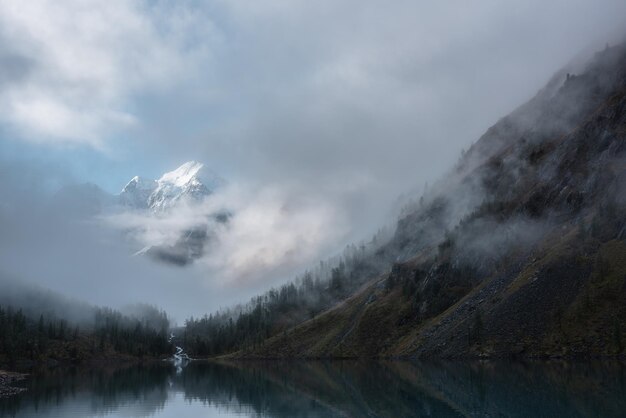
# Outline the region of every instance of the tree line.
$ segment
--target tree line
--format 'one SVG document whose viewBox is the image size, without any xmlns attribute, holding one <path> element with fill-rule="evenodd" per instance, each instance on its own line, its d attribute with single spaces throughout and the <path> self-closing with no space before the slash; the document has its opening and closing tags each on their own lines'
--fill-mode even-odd
<svg viewBox="0 0 626 418">
<path fill-rule="evenodd" d="M 154 318 L 147 319 L 126 316 L 109 308 L 93 308 L 93 321 L 85 321 L 82 326 L 76 322 L 50 315 L 41 314 L 37 316 L 28 315 L 22 309 L 0 305 L 0 362 L 13 362 L 19 360 L 45 360 L 49 359 L 77 361 L 100 357 L 123 356 L 121 355 L 142 357 L 147 356 L 158 357 L 171 354 L 174 350 L 168 339 L 169 322 L 164 312 L 157 313 L 161 327 L 154 327 Z"/>
</svg>

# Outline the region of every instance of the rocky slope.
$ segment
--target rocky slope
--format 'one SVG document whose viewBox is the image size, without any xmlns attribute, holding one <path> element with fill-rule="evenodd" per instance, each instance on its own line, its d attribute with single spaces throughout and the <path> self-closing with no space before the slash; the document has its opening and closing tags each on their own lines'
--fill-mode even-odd
<svg viewBox="0 0 626 418">
<path fill-rule="evenodd" d="M 479 356 L 570 356 L 623 355 L 626 344 L 626 132 L 626 45 L 619 45 L 597 53 L 581 74 L 559 73 L 536 97 L 494 125 L 464 154 L 457 165 L 398 221 L 395 238 L 376 252 L 380 262 L 390 263 L 388 272 L 373 279 L 350 298 L 321 315 L 253 347 L 238 352 L 235 356 L 266 357 L 353 357 L 398 356 L 442 357 Z"/>
</svg>

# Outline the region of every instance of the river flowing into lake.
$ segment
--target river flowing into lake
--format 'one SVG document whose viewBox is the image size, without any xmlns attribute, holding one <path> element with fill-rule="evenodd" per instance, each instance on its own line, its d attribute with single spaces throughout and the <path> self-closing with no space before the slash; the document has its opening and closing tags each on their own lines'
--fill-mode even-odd
<svg viewBox="0 0 626 418">
<path fill-rule="evenodd" d="M 626 417 L 626 366 L 614 361 L 576 363 L 554 362 L 431 362 L 381 361 L 282 361 L 221 363 L 190 360 L 180 368 L 171 361 L 120 367 L 60 367 L 33 371 L 31 376 L 25 383 L 28 391 L 14 397 L 0 400 L 0 417 L 176 417 L 373 417 Z"/>
</svg>

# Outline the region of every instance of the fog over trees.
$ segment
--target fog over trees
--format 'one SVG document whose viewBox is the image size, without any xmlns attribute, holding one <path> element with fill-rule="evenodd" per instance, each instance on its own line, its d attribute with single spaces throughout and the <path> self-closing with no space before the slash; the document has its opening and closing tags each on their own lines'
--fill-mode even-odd
<svg viewBox="0 0 626 418">
<path fill-rule="evenodd" d="M 104 307 L 95 307 L 82 302 L 72 300 L 50 291 L 17 284 L 0 283 L 0 362 L 61 360 L 78 362 L 84 360 L 98 358 L 132 356 L 139 357 L 158 357 L 169 356 L 173 351 L 173 347 L 169 340 L 170 322 L 165 312 L 149 305 L 136 305 L 127 307 L 123 312 Z"/>
</svg>

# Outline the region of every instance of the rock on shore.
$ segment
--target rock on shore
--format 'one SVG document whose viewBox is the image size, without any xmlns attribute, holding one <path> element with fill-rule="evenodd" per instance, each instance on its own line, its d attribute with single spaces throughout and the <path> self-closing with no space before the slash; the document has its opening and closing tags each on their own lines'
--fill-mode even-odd
<svg viewBox="0 0 626 418">
<path fill-rule="evenodd" d="M 27 390 L 24 388 L 11 386 L 16 382 L 21 381 L 25 379 L 27 375 L 21 373 L 9 372 L 0 370 L 0 398 L 12 396 Z"/>
</svg>

